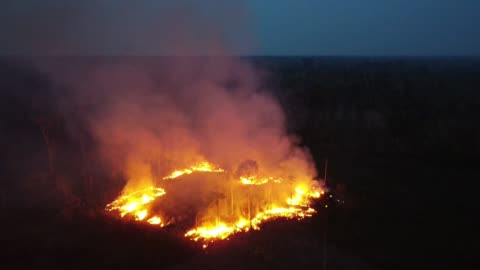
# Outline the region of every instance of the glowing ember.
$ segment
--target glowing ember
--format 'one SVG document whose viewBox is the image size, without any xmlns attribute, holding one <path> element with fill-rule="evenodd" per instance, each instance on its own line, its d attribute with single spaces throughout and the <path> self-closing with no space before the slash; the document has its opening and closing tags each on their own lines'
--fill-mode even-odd
<svg viewBox="0 0 480 270">
<path fill-rule="evenodd" d="M 148 223 L 154 225 L 159 225 L 163 226 L 162 222 L 160 217 L 156 216 L 154 216 L 147 220 Z"/>
<path fill-rule="evenodd" d="M 169 175 L 163 178 L 164 179 L 171 179 L 176 178 L 185 174 L 191 174 L 194 172 L 224 172 L 224 170 L 219 168 L 217 168 L 211 164 L 207 162 L 202 162 L 198 164 L 197 164 L 185 169 L 181 170 L 177 170 L 173 172 Z"/>
<path fill-rule="evenodd" d="M 235 233 L 246 232 L 251 229 L 258 230 L 263 222 L 277 218 L 300 219 L 312 216 L 316 211 L 310 207 L 311 200 L 316 199 L 324 194 L 322 190 L 314 187 L 314 180 L 306 181 L 293 185 L 291 181 L 284 181 L 280 178 L 268 177 L 259 177 L 255 175 L 238 177 L 235 181 L 224 181 L 218 184 L 223 185 L 218 192 L 211 193 L 211 202 L 209 208 L 200 215 L 199 225 L 192 228 L 185 233 L 185 237 L 196 241 L 201 240 L 206 241 L 202 247 L 206 248 L 209 241 L 224 239 Z M 106 211 L 118 211 L 120 217 L 130 217 L 139 222 L 145 222 L 149 224 L 163 227 L 165 223 L 158 213 L 150 213 L 152 204 L 157 198 L 166 194 L 163 188 L 150 187 L 123 195 L 106 207 Z M 185 169 L 175 171 L 162 179 L 172 179 L 187 174 L 191 174 L 195 172 L 202 172 L 221 173 L 226 171 L 207 162 L 203 162 Z"/>
</svg>

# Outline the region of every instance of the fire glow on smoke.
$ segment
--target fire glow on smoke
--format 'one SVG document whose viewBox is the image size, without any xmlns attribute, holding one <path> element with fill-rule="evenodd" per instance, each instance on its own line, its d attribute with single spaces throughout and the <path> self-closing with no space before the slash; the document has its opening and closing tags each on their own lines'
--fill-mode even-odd
<svg viewBox="0 0 480 270">
<path fill-rule="evenodd" d="M 78 94 L 82 105 L 94 106 L 95 110 L 89 115 L 88 122 L 99 145 L 98 152 L 116 179 L 127 179 L 126 184 L 120 196 L 105 207 L 107 211 L 124 219 L 161 227 L 173 225 L 184 233 L 188 239 L 209 241 L 228 238 L 231 234 L 259 229 L 265 221 L 280 218 L 299 219 L 313 215 L 310 201 L 321 196 L 322 188 L 316 179 L 317 173 L 308 149 L 298 144 L 300 139 L 286 130 L 286 117 L 279 102 L 263 85 L 255 67 L 240 59 L 226 56 L 207 58 L 167 58 L 156 64 L 115 64 L 93 70 L 82 85 Z M 84 96 L 95 96 L 93 105 L 91 99 L 83 100 Z"/>
<path fill-rule="evenodd" d="M 196 241 L 200 240 L 209 241 L 224 239 L 235 233 L 248 231 L 252 229 L 259 230 L 262 223 L 268 220 L 279 218 L 300 219 L 311 216 L 316 212 L 310 205 L 312 200 L 320 197 L 323 193 L 322 189 L 318 186 L 316 181 L 311 180 L 304 183 L 293 179 L 287 180 L 281 178 L 269 177 L 262 178 L 255 175 L 229 176 L 228 172 L 207 162 L 201 162 L 181 170 L 177 170 L 162 178 L 158 186 L 162 186 L 162 181 L 174 179 L 195 173 L 208 173 L 207 177 L 214 174 L 221 174 L 230 179 L 221 187 L 216 187 L 216 196 L 204 211 L 200 212 L 195 219 L 195 225 L 185 233 L 185 237 Z M 146 188 L 131 191 L 121 196 L 106 206 L 106 211 L 116 211 L 121 218 L 129 218 L 139 222 L 143 222 L 162 227 L 174 222 L 167 222 L 160 212 L 155 210 L 153 206 L 157 199 L 168 196 L 168 192 L 164 188 L 151 186 Z"/>
</svg>

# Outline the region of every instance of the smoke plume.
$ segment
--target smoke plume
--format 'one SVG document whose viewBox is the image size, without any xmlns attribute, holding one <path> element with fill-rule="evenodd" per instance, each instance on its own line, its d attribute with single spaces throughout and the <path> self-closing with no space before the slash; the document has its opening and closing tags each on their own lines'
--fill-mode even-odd
<svg viewBox="0 0 480 270">
<path fill-rule="evenodd" d="M 197 163 L 207 161 L 228 172 L 229 177 L 250 176 L 284 179 L 288 186 L 284 192 L 291 192 L 292 185 L 302 183 L 310 185 L 316 176 L 314 165 L 307 150 L 299 146 L 295 137 L 287 134 L 284 114 L 278 102 L 262 84 L 263 73 L 245 59 L 232 56 L 251 44 L 251 39 L 245 28 L 249 25 L 244 6 L 234 6 L 217 1 L 207 2 L 186 1 L 178 4 L 143 3 L 146 5 L 132 5 L 130 1 L 104 1 L 94 4 L 49 1 L 40 7 L 11 4 L 10 10 L 14 16 L 9 19 L 15 23 L 27 23 L 25 16 L 39 23 L 32 29 L 27 25 L 14 35 L 6 26 L 2 26 L 2 35 L 10 35 L 4 51 L 32 55 L 35 66 L 49 75 L 57 110 L 63 114 L 70 137 L 80 136 L 74 123 L 83 123 L 97 147 L 96 153 L 108 166 L 108 170 L 126 181 L 124 192 L 154 185 L 173 170 L 185 168 Z M 111 55 L 102 57 L 81 57 L 85 54 Z M 38 55 L 60 55 L 67 54 L 76 56 L 44 57 Z M 132 57 L 125 54 L 150 55 Z M 220 177 L 214 181 L 229 181 Z M 35 35 L 30 35 L 27 30 L 35 31 Z M 165 56 L 154 57 L 154 53 Z"/>
</svg>

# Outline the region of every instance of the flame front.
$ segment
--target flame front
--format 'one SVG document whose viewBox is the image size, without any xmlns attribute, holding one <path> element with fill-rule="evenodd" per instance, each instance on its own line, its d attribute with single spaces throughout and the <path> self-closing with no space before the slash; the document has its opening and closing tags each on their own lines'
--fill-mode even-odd
<svg viewBox="0 0 480 270">
<path fill-rule="evenodd" d="M 173 172 L 169 175 L 163 178 L 164 180 L 169 179 L 173 179 L 181 176 L 185 174 L 191 174 L 194 172 L 224 172 L 224 170 L 219 168 L 217 168 L 211 164 L 207 162 L 202 162 L 200 163 L 192 166 L 181 170 L 177 170 Z"/>
<path fill-rule="evenodd" d="M 156 198 L 162 196 L 166 194 L 164 189 L 152 187 L 148 187 L 148 188 L 136 191 L 122 196 L 106 206 L 106 211 L 118 211 L 121 218 L 129 216 L 133 217 L 136 221 L 142 221 L 149 216 L 149 210 L 151 203 L 153 203 Z M 164 226 L 159 216 L 152 216 L 146 221 L 150 224 Z"/>
<path fill-rule="evenodd" d="M 320 197 L 323 191 L 311 184 L 316 181 L 295 182 L 294 186 L 291 181 L 285 181 L 280 177 L 258 177 L 257 175 L 241 176 L 232 177 L 233 181 L 223 181 L 224 191 L 230 190 L 230 196 L 219 196 L 212 199 L 212 203 L 201 215 L 198 222 L 196 217 L 196 225 L 185 233 L 185 237 L 196 241 L 200 240 L 209 241 L 224 239 L 235 233 L 248 231 L 252 229 L 258 230 L 263 222 L 278 218 L 300 219 L 312 216 L 316 211 L 310 207 L 312 200 Z M 106 206 L 106 211 L 117 211 L 121 218 L 130 217 L 139 222 L 144 222 L 157 226 L 165 226 L 164 221 L 159 213 L 151 214 L 152 203 L 158 198 L 167 194 L 166 189 L 151 186 L 150 187 L 125 194 Z M 174 171 L 161 179 L 174 179 L 184 175 L 196 172 L 222 173 L 228 176 L 228 172 L 207 162 L 202 162 L 184 169 Z"/>
<path fill-rule="evenodd" d="M 311 199 L 316 199 L 320 197 L 321 192 L 312 190 L 306 190 L 306 188 L 302 186 L 295 187 L 295 193 L 289 198 L 287 198 L 286 203 L 289 206 L 283 207 L 271 205 L 260 211 L 252 218 L 245 217 L 241 217 L 233 223 L 218 222 L 213 224 L 208 224 L 192 229 L 185 234 L 185 236 L 197 241 L 201 239 L 206 240 L 224 239 L 236 232 L 248 232 L 250 229 L 259 230 L 262 223 L 269 220 L 277 218 L 292 218 L 301 219 L 307 217 L 311 217 L 315 212 L 315 210 L 309 206 Z M 267 183 L 268 180 L 263 179 L 259 182 L 247 182 L 241 177 L 241 183 L 245 185 L 257 185 Z"/>
</svg>

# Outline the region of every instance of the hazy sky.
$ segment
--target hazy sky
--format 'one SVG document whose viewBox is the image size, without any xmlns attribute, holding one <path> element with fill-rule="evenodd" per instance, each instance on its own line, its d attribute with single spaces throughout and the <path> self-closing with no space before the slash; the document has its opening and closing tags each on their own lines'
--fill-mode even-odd
<svg viewBox="0 0 480 270">
<path fill-rule="evenodd" d="M 0 54 L 17 53 L 67 52 L 74 53 L 137 53 L 168 54 L 172 51 L 202 54 L 205 50 L 216 51 L 218 40 L 233 48 L 228 52 L 238 54 L 275 55 L 480 55 L 480 0 L 474 0 L 237 0 L 177 0 L 173 1 L 149 0 L 132 1 L 122 0 L 73 1 L 69 0 L 1 0 L 0 5 Z"/>
<path fill-rule="evenodd" d="M 480 1 L 476 0 L 305 0 L 301 1 L 289 0 L 258 1 L 250 0 L 255 17 L 255 24 L 260 46 L 258 53 L 274 54 L 367 55 L 456 55 L 460 54 L 475 55 L 480 55 Z"/>
</svg>

